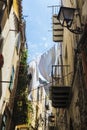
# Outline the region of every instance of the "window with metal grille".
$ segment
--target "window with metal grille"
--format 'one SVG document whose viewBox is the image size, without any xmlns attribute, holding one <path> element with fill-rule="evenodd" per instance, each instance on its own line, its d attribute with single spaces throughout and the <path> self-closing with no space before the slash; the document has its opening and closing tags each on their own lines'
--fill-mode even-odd
<svg viewBox="0 0 87 130">
<path fill-rule="evenodd" d="M 6 125 L 7 119 L 7 115 L 4 113 L 2 117 L 2 121 L 1 130 L 6 130 Z"/>
</svg>

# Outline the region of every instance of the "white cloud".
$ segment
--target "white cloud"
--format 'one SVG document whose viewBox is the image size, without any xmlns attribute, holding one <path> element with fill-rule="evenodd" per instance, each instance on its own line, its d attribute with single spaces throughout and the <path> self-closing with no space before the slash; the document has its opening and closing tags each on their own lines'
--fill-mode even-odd
<svg viewBox="0 0 87 130">
<path fill-rule="evenodd" d="M 49 45 L 47 44 L 49 43 L 46 43 L 44 45 L 46 49 Z"/>
<path fill-rule="evenodd" d="M 45 41 L 48 39 L 46 37 L 42 37 L 42 40 Z"/>
</svg>

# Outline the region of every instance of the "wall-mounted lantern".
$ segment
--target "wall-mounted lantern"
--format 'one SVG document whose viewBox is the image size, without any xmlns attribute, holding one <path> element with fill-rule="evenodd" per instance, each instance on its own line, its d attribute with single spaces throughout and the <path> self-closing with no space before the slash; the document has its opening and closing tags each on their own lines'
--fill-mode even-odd
<svg viewBox="0 0 87 130">
<path fill-rule="evenodd" d="M 73 27 L 73 24 L 74 18 L 78 18 L 79 14 L 79 10 L 76 8 L 64 7 L 60 7 L 59 14 L 58 12 L 58 17 L 57 18 L 62 26 L 67 28 L 67 29 L 73 33 L 78 34 L 82 34 L 83 32 L 82 28 L 78 26 L 77 27 L 73 29 L 72 25 Z M 80 20 L 80 17 L 79 18 Z"/>
</svg>

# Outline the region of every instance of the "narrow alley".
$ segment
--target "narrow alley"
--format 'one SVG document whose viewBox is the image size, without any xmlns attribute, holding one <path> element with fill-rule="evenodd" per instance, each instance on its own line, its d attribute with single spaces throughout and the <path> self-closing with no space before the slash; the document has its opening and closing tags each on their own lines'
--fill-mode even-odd
<svg viewBox="0 0 87 130">
<path fill-rule="evenodd" d="M 28 0 L 0 0 L 0 130 L 87 130 L 87 42 L 87 0 L 57 0 L 56 5 L 50 5 L 46 8 L 49 8 L 51 13 L 50 14 L 52 26 L 51 36 L 53 45 L 51 45 L 51 39 L 47 34 L 40 37 L 41 29 L 44 31 L 45 29 L 49 30 L 47 25 L 44 24 L 43 29 L 42 28 L 42 22 L 39 16 L 41 12 L 41 14 L 48 16 L 45 8 L 44 1 L 39 0 L 36 2 L 38 10 L 37 18 L 38 23 L 36 25 L 36 18 L 32 17 L 35 24 L 31 26 L 29 31 L 28 26 L 32 23 L 32 19 L 28 25 L 27 19 L 24 13 L 24 3 Z M 39 50 L 38 54 L 33 60 L 33 55 L 37 54 L 36 49 L 37 47 Z M 37 26 L 40 25 L 40 30 L 35 30 L 35 26 L 39 27 Z M 42 9 L 40 12 L 39 5 L 39 1 Z M 33 33 L 32 38 L 34 40 L 29 40 L 29 39 Z M 28 11 L 28 15 L 31 14 L 29 9 Z M 38 35 L 41 42 L 38 41 Z M 42 50 L 46 47 L 44 53 Z M 33 10 L 35 14 L 36 16 L 35 10 Z M 40 44 L 44 42 L 44 45 Z M 50 3 L 52 2 L 48 0 Z M 44 19 L 42 19 L 45 23 Z M 31 46 L 33 47 L 31 50 Z"/>
</svg>

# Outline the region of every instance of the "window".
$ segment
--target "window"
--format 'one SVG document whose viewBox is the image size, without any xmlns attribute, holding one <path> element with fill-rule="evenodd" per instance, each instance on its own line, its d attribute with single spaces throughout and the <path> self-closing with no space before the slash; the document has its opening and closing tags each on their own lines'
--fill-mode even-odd
<svg viewBox="0 0 87 130">
<path fill-rule="evenodd" d="M 4 113 L 2 117 L 2 121 L 1 130 L 6 130 L 6 125 L 7 119 L 7 115 Z"/>
<path fill-rule="evenodd" d="M 0 0 L 0 12 L 4 10 L 6 6 L 6 2 L 7 4 L 6 0 Z"/>
<path fill-rule="evenodd" d="M 12 66 L 12 72 L 10 78 L 9 90 L 12 91 L 13 87 L 13 83 L 14 75 L 14 66 Z"/>
<path fill-rule="evenodd" d="M 17 54 L 19 54 L 20 48 L 20 43 L 21 45 L 20 38 L 20 33 L 17 33 L 16 36 L 16 42 L 15 40 L 16 44 L 15 42 L 16 46 Z"/>
<path fill-rule="evenodd" d="M 67 45 L 65 48 L 65 59 L 69 58 L 68 57 L 67 52 Z"/>
<path fill-rule="evenodd" d="M 12 2 L 14 2 L 12 0 L 8 0 L 8 10 L 10 14 L 10 12 L 12 6 Z"/>
<path fill-rule="evenodd" d="M 7 11 L 6 4 L 6 0 L 2 1 L 4 0 L 0 0 L 0 22 L 1 30 L 2 30 L 6 22 L 7 18 Z"/>
</svg>

